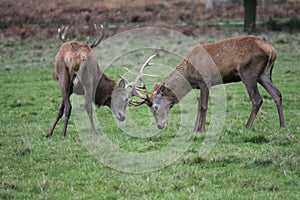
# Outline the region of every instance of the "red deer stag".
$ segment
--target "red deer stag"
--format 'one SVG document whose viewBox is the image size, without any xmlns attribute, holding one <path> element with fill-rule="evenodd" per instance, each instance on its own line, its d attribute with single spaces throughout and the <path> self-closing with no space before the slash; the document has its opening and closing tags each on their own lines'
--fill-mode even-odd
<svg viewBox="0 0 300 200">
<path fill-rule="evenodd" d="M 60 39 L 64 42 L 61 47 L 55 58 L 56 61 L 54 73 L 53 75 L 54 79 L 59 79 L 62 95 L 61 105 L 56 118 L 51 128 L 47 133 L 47 137 L 52 136 L 55 127 L 62 116 L 65 113 L 64 127 L 62 133 L 65 137 L 69 119 L 70 117 L 72 107 L 70 101 L 70 96 L 73 92 L 79 95 L 85 95 L 85 107 L 90 121 L 91 131 L 95 134 L 97 133 L 94 124 L 92 110 L 92 102 L 94 102 L 97 107 L 104 106 L 110 107 L 118 120 L 124 121 L 125 117 L 125 112 L 129 97 L 129 93 L 125 90 L 125 81 L 121 80 L 118 84 L 100 71 L 96 55 L 93 50 L 102 40 L 104 31 L 103 27 L 99 28 L 95 24 L 95 28 L 98 34 L 99 39 L 90 46 L 85 43 L 74 40 L 66 43 L 65 35 L 68 28 L 63 28 L 58 30 Z"/>
<path fill-rule="evenodd" d="M 226 39 L 208 44 L 198 45 L 189 53 L 186 59 L 175 68 L 159 85 L 155 86 L 150 97 L 147 97 L 137 105 L 145 103 L 150 107 L 159 129 L 163 129 L 166 126 L 169 110 L 177 103 L 192 89 L 200 89 L 201 92 L 198 104 L 198 112 L 194 130 L 202 132 L 205 131 L 206 115 L 210 87 L 215 85 L 242 81 L 244 84 L 252 102 L 252 110 L 246 125 L 247 129 L 251 127 L 263 101 L 258 90 L 257 82 L 261 84 L 271 96 L 276 103 L 279 116 L 280 127 L 285 127 L 282 103 L 282 97 L 280 92 L 274 85 L 271 78 L 273 66 L 277 55 L 275 50 L 271 45 L 260 39 L 254 36 L 242 36 Z M 189 83 L 189 87 L 184 86 L 185 82 Z"/>
</svg>

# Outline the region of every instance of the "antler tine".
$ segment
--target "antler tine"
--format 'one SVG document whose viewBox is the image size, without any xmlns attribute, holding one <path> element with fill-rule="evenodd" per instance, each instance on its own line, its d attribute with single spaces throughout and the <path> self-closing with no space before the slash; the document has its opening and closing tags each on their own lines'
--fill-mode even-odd
<svg viewBox="0 0 300 200">
<path fill-rule="evenodd" d="M 157 75 L 147 74 L 143 74 L 143 76 L 152 77 L 157 77 Z M 150 65 L 149 64 L 149 66 L 150 66 Z"/>
<path fill-rule="evenodd" d="M 130 70 L 126 67 L 125 66 L 125 70 L 129 73 L 133 75 L 138 76 L 138 73 L 135 72 Z"/>
<path fill-rule="evenodd" d="M 151 65 L 150 62 L 156 55 L 157 57 L 157 54 L 154 54 L 150 56 L 146 61 L 142 67 L 141 66 L 140 73 L 141 75 L 145 75 L 147 74 L 143 74 L 143 72 L 145 68 L 146 67 Z M 151 74 L 150 76 L 152 76 Z"/>
<path fill-rule="evenodd" d="M 135 88 L 137 87 L 133 87 L 131 92 L 132 96 L 134 96 L 138 97 L 142 99 L 146 99 L 147 97 L 146 98 Z"/>
<path fill-rule="evenodd" d="M 143 73 L 143 72 L 146 67 L 151 65 L 150 61 L 156 56 L 157 56 L 156 52 L 155 54 L 151 55 L 146 61 L 140 70 L 140 77 L 137 77 L 136 82 L 139 80 L 142 82 L 142 86 L 138 89 L 142 89 L 146 94 L 146 98 L 148 98 L 148 92 L 145 84 L 143 80 L 142 81 L 142 76 L 155 77 L 156 77 L 156 75 L 146 74 Z"/>
<path fill-rule="evenodd" d="M 137 107 L 146 103 L 146 100 L 140 101 L 130 100 L 128 104 L 130 105 L 128 106 L 132 106 Z"/>
<path fill-rule="evenodd" d="M 146 60 L 146 61 L 143 66 L 144 67 L 148 65 L 149 65 L 150 61 L 156 56 L 157 56 L 157 53 L 156 53 L 152 55 Z"/>
<path fill-rule="evenodd" d="M 144 82 L 142 80 L 142 76 L 147 76 L 154 77 L 154 75 L 146 74 L 143 73 L 144 69 L 148 66 L 150 66 L 149 61 L 150 63 L 150 60 L 154 58 L 157 54 L 154 54 L 150 56 L 145 62 L 141 68 L 138 74 L 135 75 L 137 76 L 134 82 L 134 85 L 136 85 L 138 81 L 141 81 L 144 85 Z"/>
<path fill-rule="evenodd" d="M 100 27 L 100 28 L 95 24 L 94 23 L 94 27 L 97 33 L 99 38 L 98 39 L 97 41 L 94 41 L 92 45 L 89 46 L 92 48 L 94 48 L 100 43 L 104 36 L 104 28 L 102 24 Z"/>
<path fill-rule="evenodd" d="M 148 96 L 148 92 L 145 84 L 143 80 L 142 79 L 143 76 L 147 76 L 154 77 L 154 75 L 146 74 L 143 73 L 144 69 L 148 66 L 150 66 L 150 60 L 151 60 L 158 54 L 154 54 L 150 56 L 145 62 L 138 73 L 133 72 L 127 69 L 128 72 L 135 75 L 136 77 L 135 81 L 132 83 L 130 83 L 132 88 L 131 93 L 132 96 L 136 96 L 144 100 L 134 105 L 139 105 L 137 106 L 144 104 L 149 97 Z M 136 86 L 138 82 L 139 81 L 143 82 L 141 87 Z M 146 93 L 146 97 L 143 96 L 140 92 L 140 91 L 144 91 L 142 92 Z"/>
<path fill-rule="evenodd" d="M 126 87 L 130 87 L 132 88 L 130 92 L 131 96 L 136 96 L 143 100 L 141 101 L 130 100 L 129 103 L 130 106 L 134 106 L 136 107 L 146 103 L 149 99 L 148 92 L 145 84 L 143 80 L 142 81 L 142 76 L 156 77 L 154 76 L 156 75 L 144 74 L 143 72 L 146 67 L 151 65 L 150 60 L 154 58 L 157 54 L 154 54 L 150 56 L 143 65 L 138 73 L 130 70 L 129 69 L 125 67 L 128 73 L 132 74 L 132 75 L 136 76 L 136 79 L 134 81 L 129 83 L 125 78 L 120 75 L 119 75 L 121 79 L 125 80 L 126 84 Z M 138 81 L 142 82 L 142 86 L 137 86 Z M 142 96 L 144 95 L 140 92 L 142 92 L 146 93 L 146 96 Z"/>
<path fill-rule="evenodd" d="M 59 38 L 61 41 L 66 42 L 67 40 L 65 37 L 66 34 L 68 29 L 68 26 L 64 27 L 63 25 L 61 28 L 58 28 L 58 32 Z"/>
<path fill-rule="evenodd" d="M 123 80 L 124 80 L 127 85 L 129 84 L 129 81 L 124 78 L 126 77 L 124 77 L 119 74 L 119 77 Z"/>
</svg>

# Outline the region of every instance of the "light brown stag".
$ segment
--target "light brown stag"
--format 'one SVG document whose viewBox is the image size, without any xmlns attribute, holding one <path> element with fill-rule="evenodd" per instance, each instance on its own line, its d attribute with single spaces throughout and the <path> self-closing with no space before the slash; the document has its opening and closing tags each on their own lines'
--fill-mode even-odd
<svg viewBox="0 0 300 200">
<path fill-rule="evenodd" d="M 62 101 L 55 120 L 52 126 L 48 132 L 47 137 L 52 136 L 54 129 L 61 117 L 65 114 L 64 127 L 62 133 L 63 137 L 66 135 L 67 127 L 72 108 L 70 101 L 70 96 L 73 92 L 79 95 L 84 95 L 85 99 L 85 106 L 89 119 L 92 133 L 96 134 L 97 132 L 94 123 L 92 109 L 92 102 L 94 102 L 97 107 L 104 106 L 110 107 L 118 120 L 124 121 L 125 117 L 125 112 L 129 97 L 129 93 L 125 90 L 125 81 L 121 79 L 118 84 L 113 80 L 108 77 L 99 69 L 98 60 L 93 50 L 102 40 L 104 31 L 103 27 L 100 28 L 95 25 L 95 29 L 98 34 L 98 40 L 91 45 L 75 40 L 66 43 L 65 35 L 68 28 L 63 28 L 59 29 L 59 38 L 64 42 L 61 47 L 55 58 L 55 69 L 53 75 L 54 79 L 59 79 L 62 96 Z"/>
<path fill-rule="evenodd" d="M 282 103 L 282 97 L 280 92 L 274 85 L 271 78 L 273 66 L 277 56 L 275 49 L 269 44 L 255 36 L 242 36 L 222 40 L 212 43 L 201 45 L 197 45 L 188 55 L 160 84 L 155 86 L 150 97 L 147 97 L 137 105 L 146 104 L 150 107 L 159 129 L 163 129 L 167 125 L 168 111 L 183 98 L 187 93 L 193 89 L 200 89 L 201 92 L 198 104 L 198 110 L 196 122 L 194 128 L 195 131 L 205 131 L 205 126 L 209 92 L 210 88 L 215 85 L 242 81 L 244 84 L 252 102 L 252 110 L 246 125 L 247 129 L 251 127 L 263 101 L 258 90 L 257 83 L 261 84 L 271 96 L 276 103 L 279 117 L 280 127 L 285 127 Z"/>
</svg>

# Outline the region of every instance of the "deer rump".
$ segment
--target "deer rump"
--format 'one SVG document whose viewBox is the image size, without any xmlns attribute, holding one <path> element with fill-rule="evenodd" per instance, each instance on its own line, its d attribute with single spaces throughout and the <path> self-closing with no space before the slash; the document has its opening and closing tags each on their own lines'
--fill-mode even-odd
<svg viewBox="0 0 300 200">
<path fill-rule="evenodd" d="M 74 80 L 75 76 L 77 76 L 77 78 L 81 78 L 80 82 L 81 82 L 86 78 L 90 79 L 94 76 L 87 77 L 91 74 L 84 74 L 87 72 L 94 73 L 95 77 L 99 77 L 100 73 L 99 67 L 97 62 L 97 58 L 90 47 L 86 44 L 75 40 L 76 41 L 67 42 L 62 45 L 59 51 L 59 52 L 56 56 L 56 62 L 54 74 L 54 79 L 59 79 L 60 70 L 62 70 L 61 66 L 65 66 L 65 67 L 70 75 L 70 80 Z"/>
</svg>

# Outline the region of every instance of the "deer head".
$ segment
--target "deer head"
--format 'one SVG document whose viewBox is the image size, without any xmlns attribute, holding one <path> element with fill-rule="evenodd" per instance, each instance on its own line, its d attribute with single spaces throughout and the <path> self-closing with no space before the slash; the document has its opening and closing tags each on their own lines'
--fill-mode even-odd
<svg viewBox="0 0 300 200">
<path fill-rule="evenodd" d="M 141 101 L 129 100 L 129 105 L 137 107 L 146 104 L 150 109 L 155 119 L 158 129 L 162 129 L 166 126 L 167 122 L 168 114 L 171 105 L 168 100 L 164 98 L 164 94 L 166 90 L 165 84 L 160 85 L 156 85 L 153 90 L 154 91 L 151 96 L 150 98 L 145 84 L 143 80 L 142 80 L 142 76 L 155 77 L 155 75 L 152 75 L 143 73 L 144 69 L 148 66 L 150 66 L 154 64 L 149 62 L 157 55 L 155 54 L 148 58 L 140 70 L 139 73 L 133 72 L 127 69 L 128 72 L 135 75 L 136 77 L 135 81 L 131 83 L 127 83 L 132 89 L 130 93 L 130 96 L 134 96 L 138 97 L 142 100 Z M 142 86 L 137 87 L 136 85 L 138 81 L 142 82 Z M 145 95 L 144 96 L 141 92 L 145 93 Z"/>
<path fill-rule="evenodd" d="M 141 101 L 136 101 L 130 100 L 130 105 L 135 106 L 139 106 L 145 104 L 149 107 L 152 114 L 155 119 L 157 127 L 160 129 L 164 129 L 167 124 L 168 115 L 169 111 L 175 103 L 176 102 L 178 101 L 178 97 L 166 86 L 164 82 L 161 84 L 156 84 L 153 89 L 149 98 L 148 93 L 146 86 L 144 82 L 141 82 L 144 84 L 138 89 L 142 88 L 143 90 L 146 95 L 144 96 L 140 93 L 136 87 L 133 87 L 133 88 L 131 92 L 133 97 L 134 96 L 140 97 Z M 139 74 L 136 74 L 137 77 L 140 81 L 142 76 L 149 76 L 153 77 L 155 75 L 149 75 L 142 72 L 144 70 L 145 66 L 153 65 L 153 63 L 149 63 L 151 59 L 152 59 L 156 56 L 154 54 L 147 59 Z"/>
<path fill-rule="evenodd" d="M 148 101 L 152 103 L 146 104 L 149 106 L 152 113 L 154 117 L 158 128 L 161 129 L 165 128 L 165 127 L 167 123 L 168 115 L 170 107 L 170 105 L 169 101 L 165 98 L 164 97 L 164 93 L 166 90 L 165 84 L 164 83 L 161 85 L 156 85 L 153 90 L 157 90 L 151 96 L 151 100 Z"/>
<path fill-rule="evenodd" d="M 111 102 L 111 108 L 115 116 L 119 121 L 123 121 L 125 120 L 126 108 L 129 101 L 130 95 L 130 94 L 126 89 L 126 83 L 124 79 L 121 79 L 116 86 L 112 93 Z"/>
</svg>

